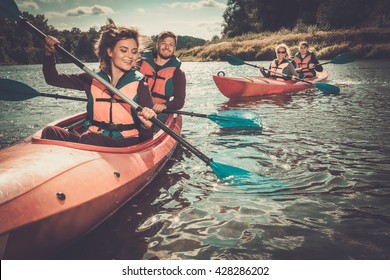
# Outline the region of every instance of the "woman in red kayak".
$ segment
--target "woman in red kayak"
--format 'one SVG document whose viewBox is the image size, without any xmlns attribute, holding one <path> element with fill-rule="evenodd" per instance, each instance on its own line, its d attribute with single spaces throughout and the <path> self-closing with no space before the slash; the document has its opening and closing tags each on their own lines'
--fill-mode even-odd
<svg viewBox="0 0 390 280">
<path fill-rule="evenodd" d="M 54 86 L 85 91 L 88 97 L 87 114 L 85 125 L 86 132 L 80 135 L 75 135 L 62 128 L 54 126 L 46 127 L 42 133 L 42 138 L 76 142 L 93 145 L 116 147 L 121 147 L 133 145 L 152 137 L 152 124 L 149 119 L 156 117 L 156 113 L 152 110 L 153 103 L 148 86 L 144 81 L 142 74 L 135 69 L 140 51 L 139 34 L 137 30 L 131 27 L 116 26 L 110 18 L 108 23 L 102 30 L 100 36 L 95 45 L 95 52 L 99 59 L 100 69 L 98 75 L 105 79 L 131 99 L 135 101 L 143 108 L 142 112 L 137 112 L 97 81 L 85 73 L 77 74 L 63 74 L 57 72 L 55 58 L 55 45 L 59 43 L 56 38 L 49 36 L 45 39 L 45 53 L 43 65 L 43 73 L 47 83 Z"/>
<path fill-rule="evenodd" d="M 298 73 L 296 71 L 294 67 L 289 60 L 290 54 L 290 50 L 286 44 L 279 44 L 275 49 L 276 59 L 272 61 L 270 65 L 268 70 L 261 66 L 259 68 L 264 77 L 271 78 L 279 80 L 290 80 L 294 76 L 298 77 Z"/>
</svg>

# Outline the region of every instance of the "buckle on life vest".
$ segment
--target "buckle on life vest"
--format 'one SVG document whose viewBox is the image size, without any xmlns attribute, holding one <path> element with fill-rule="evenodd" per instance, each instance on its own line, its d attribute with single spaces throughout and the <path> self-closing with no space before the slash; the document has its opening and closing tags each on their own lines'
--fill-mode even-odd
<svg viewBox="0 0 390 280">
<path fill-rule="evenodd" d="M 166 78 L 162 76 L 160 76 L 156 73 L 152 74 L 154 75 L 147 75 L 149 74 L 144 75 L 146 79 L 147 78 L 148 80 L 148 78 L 155 79 L 160 79 L 165 80 Z"/>
<path fill-rule="evenodd" d="M 136 129 L 138 127 L 134 124 L 117 124 L 101 122 L 93 120 L 92 119 L 91 123 L 99 128 L 99 130 L 115 131 L 119 131 L 120 132 L 128 130 Z M 101 131 L 100 133 L 102 133 Z"/>
<path fill-rule="evenodd" d="M 118 125 L 116 124 L 110 123 L 108 126 L 107 130 L 112 131 L 120 131 Z"/>
<path fill-rule="evenodd" d="M 166 101 L 169 101 L 170 100 L 170 96 L 166 96 L 155 92 L 152 92 L 152 97 L 154 97 L 162 99 Z"/>
</svg>

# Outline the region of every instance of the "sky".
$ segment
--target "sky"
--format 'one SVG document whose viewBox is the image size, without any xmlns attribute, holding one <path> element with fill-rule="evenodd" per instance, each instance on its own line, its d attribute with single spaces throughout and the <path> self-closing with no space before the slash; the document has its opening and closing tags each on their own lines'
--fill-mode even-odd
<svg viewBox="0 0 390 280">
<path fill-rule="evenodd" d="M 227 0 L 163 0 L 159 1 L 155 0 L 17 0 L 15 1 L 21 12 L 28 12 L 33 15 L 42 14 L 48 19 L 48 24 L 54 26 L 57 30 L 70 29 L 77 27 L 83 31 L 87 31 L 94 26 L 97 30 L 106 23 L 108 17 L 112 18 L 116 24 L 121 24 L 136 26 L 142 34 L 149 36 L 158 34 L 164 30 L 168 30 L 172 31 L 177 35 L 186 35 L 209 40 L 216 35 L 221 37 L 223 18 L 222 16 L 226 8 Z"/>
</svg>

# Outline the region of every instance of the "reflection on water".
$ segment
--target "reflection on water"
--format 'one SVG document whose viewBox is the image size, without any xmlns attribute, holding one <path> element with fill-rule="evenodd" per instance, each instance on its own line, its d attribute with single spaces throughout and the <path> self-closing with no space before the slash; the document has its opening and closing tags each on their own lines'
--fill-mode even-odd
<svg viewBox="0 0 390 280">
<path fill-rule="evenodd" d="M 328 83 L 339 86 L 342 94 L 326 96 L 314 88 L 295 94 L 275 95 L 231 101 L 218 92 L 210 76 L 222 70 L 228 75 L 255 75 L 254 69 L 244 66 L 236 67 L 223 63 L 182 63 L 188 79 L 188 95 L 185 110 L 199 113 L 210 114 L 228 110 L 249 110 L 260 116 L 263 128 L 259 131 L 223 129 L 210 120 L 184 116 L 183 137 L 216 162 L 246 170 L 257 179 L 230 185 L 218 180 L 213 170 L 189 152 L 179 149 L 166 167 L 147 188 L 94 231 L 64 251 L 56 253 L 49 258 L 92 259 L 389 259 L 390 207 L 388 201 L 390 194 L 390 106 L 389 70 L 379 69 L 388 65 L 389 61 L 357 61 L 347 65 L 326 65 L 331 74 Z M 4 147 L 29 135 L 51 121 L 84 110 L 85 104 L 78 102 L 37 98 L 28 101 L 11 103 L 0 101 L 0 145 Z M 39 66 L 0 67 L 0 76 L 21 81 L 40 91 L 63 93 L 44 84 Z M 64 71 L 74 72 L 79 70 L 71 65 L 61 65 Z M 83 93 L 67 91 L 63 94 L 83 96 Z"/>
<path fill-rule="evenodd" d="M 232 99 L 234 100 L 227 99 L 227 101 L 223 103 L 223 108 L 220 109 L 231 108 L 253 107 L 255 108 L 259 106 L 274 105 L 276 105 L 282 107 L 286 106 L 286 105 L 292 101 L 292 95 L 291 93 L 288 93 L 284 94 L 267 95 L 255 97 L 249 97 L 242 99 Z"/>
</svg>

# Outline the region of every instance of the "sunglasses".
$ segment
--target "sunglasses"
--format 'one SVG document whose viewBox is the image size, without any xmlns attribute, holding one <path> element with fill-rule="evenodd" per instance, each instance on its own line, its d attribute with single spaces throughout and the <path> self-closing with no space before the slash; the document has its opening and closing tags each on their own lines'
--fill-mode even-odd
<svg viewBox="0 0 390 280">
<path fill-rule="evenodd" d="M 285 54 L 287 52 L 285 51 L 277 51 L 278 54 Z"/>
</svg>

